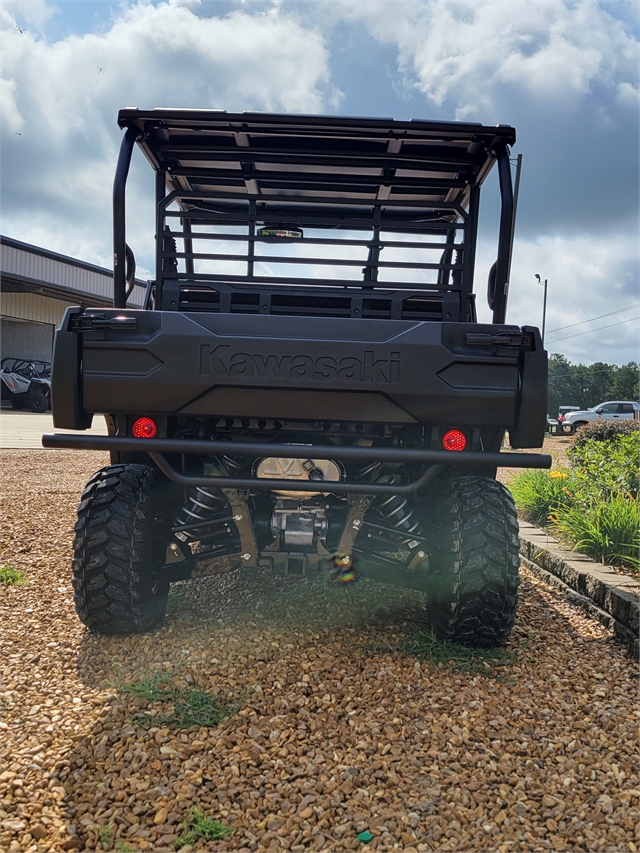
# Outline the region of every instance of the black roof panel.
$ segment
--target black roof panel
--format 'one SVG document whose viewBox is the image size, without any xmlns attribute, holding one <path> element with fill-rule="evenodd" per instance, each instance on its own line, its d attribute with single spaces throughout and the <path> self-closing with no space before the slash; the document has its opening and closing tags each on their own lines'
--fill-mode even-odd
<svg viewBox="0 0 640 853">
<path fill-rule="evenodd" d="M 274 114 L 257 112 L 230 113 L 216 110 L 152 109 L 127 108 L 120 111 L 118 121 L 122 128 L 135 127 L 140 133 L 138 143 L 153 167 L 167 172 L 168 189 L 179 193 L 182 205 L 189 205 L 185 193 L 214 195 L 231 208 L 243 199 L 258 199 L 269 205 L 305 202 L 324 211 L 337 207 L 375 204 L 415 211 L 438 208 L 439 204 L 466 206 L 471 185 L 482 183 L 495 161 L 494 148 L 515 143 L 515 130 L 509 126 L 487 127 L 476 123 L 415 120 L 398 122 L 388 118 Z M 447 217 L 456 218 L 450 208 Z"/>
</svg>

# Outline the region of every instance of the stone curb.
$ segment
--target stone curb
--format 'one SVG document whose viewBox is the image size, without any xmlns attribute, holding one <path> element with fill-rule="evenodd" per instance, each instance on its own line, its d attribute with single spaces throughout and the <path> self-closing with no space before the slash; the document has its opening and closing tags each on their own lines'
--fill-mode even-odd
<svg viewBox="0 0 640 853">
<path fill-rule="evenodd" d="M 520 552 L 524 565 L 545 581 L 563 590 L 570 601 L 582 607 L 594 618 L 613 631 L 615 636 L 625 644 L 636 659 L 640 653 L 639 631 L 640 627 L 640 583 L 603 565 L 594 562 L 585 556 L 565 548 L 545 531 L 520 520 Z"/>
</svg>

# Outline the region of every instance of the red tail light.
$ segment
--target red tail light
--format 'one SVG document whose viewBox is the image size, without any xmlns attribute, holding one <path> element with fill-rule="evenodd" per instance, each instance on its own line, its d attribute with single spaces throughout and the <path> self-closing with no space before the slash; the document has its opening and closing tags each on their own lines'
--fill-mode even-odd
<svg viewBox="0 0 640 853">
<path fill-rule="evenodd" d="M 133 436 L 137 438 L 152 438 L 156 435 L 157 429 L 155 422 L 150 417 L 143 417 L 136 420 L 133 425 Z"/>
<path fill-rule="evenodd" d="M 445 450 L 452 451 L 461 451 L 465 449 L 467 442 L 464 433 L 459 430 L 453 429 L 446 432 L 442 439 L 442 445 Z"/>
</svg>

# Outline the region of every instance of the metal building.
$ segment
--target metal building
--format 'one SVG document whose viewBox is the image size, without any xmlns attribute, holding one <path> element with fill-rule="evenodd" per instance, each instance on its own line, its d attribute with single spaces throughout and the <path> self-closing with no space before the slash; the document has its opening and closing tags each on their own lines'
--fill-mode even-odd
<svg viewBox="0 0 640 853">
<path fill-rule="evenodd" d="M 109 270 L 3 236 L 0 236 L 0 343 L 2 356 L 51 361 L 53 333 L 60 321 L 66 307 L 72 305 L 99 306 L 110 307 L 113 301 L 113 273 Z M 136 280 L 136 285 L 128 304 L 134 307 L 141 307 L 146 283 Z"/>
</svg>

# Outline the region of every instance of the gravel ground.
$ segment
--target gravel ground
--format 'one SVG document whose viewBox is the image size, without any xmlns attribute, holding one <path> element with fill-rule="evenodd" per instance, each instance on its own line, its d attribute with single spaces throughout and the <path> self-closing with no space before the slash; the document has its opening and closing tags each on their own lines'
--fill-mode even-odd
<svg viewBox="0 0 640 853">
<path fill-rule="evenodd" d="M 638 822 L 637 667 L 603 629 L 523 570 L 520 608 L 508 662 L 481 673 L 428 663 L 392 650 L 408 615 L 423 612 L 419 594 L 363 581 L 348 589 L 327 588 L 322 578 L 288 580 L 254 572 L 234 573 L 173 586 L 165 625 L 150 635 L 124 639 L 95 638 L 78 623 L 72 606 L 69 563 L 75 507 L 84 482 L 106 459 L 99 454 L 36 450 L 2 452 L 4 537 L 0 561 L 27 572 L 27 584 L 0 588 L 0 851 L 174 850 L 184 816 L 192 805 L 234 829 L 228 840 L 183 846 L 182 850 L 268 850 L 541 851 L 637 851 Z M 115 685 L 131 684 L 158 671 L 173 671 L 172 686 L 216 692 L 240 703 L 241 710 L 217 727 L 179 731 L 143 724 L 135 717 L 147 709 L 147 699 L 122 693 Z M 367 846 L 356 838 L 365 829 L 374 837 Z"/>
</svg>

